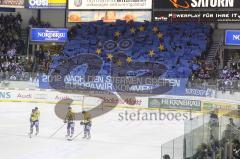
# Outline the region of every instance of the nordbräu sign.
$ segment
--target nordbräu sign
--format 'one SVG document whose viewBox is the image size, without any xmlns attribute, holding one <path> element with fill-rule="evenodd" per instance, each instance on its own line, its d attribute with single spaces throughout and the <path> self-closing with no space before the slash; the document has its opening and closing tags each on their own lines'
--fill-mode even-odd
<svg viewBox="0 0 240 159">
<path fill-rule="evenodd" d="M 195 100 L 178 99 L 159 98 L 149 98 L 149 108 L 157 108 L 170 109 L 174 109 L 191 110 L 195 110 L 200 111 L 201 109 L 201 101 Z"/>
<path fill-rule="evenodd" d="M 31 35 L 30 37 L 32 42 L 66 42 L 67 40 L 67 35 L 68 29 L 64 29 L 63 27 L 63 29 L 47 28 L 32 28 L 31 31 Z"/>
</svg>

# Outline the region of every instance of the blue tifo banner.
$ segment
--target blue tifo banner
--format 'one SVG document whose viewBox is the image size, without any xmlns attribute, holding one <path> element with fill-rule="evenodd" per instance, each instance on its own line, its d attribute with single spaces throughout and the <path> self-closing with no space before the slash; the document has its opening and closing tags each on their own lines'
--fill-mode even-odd
<svg viewBox="0 0 240 159">
<path fill-rule="evenodd" d="M 31 35 L 30 33 L 31 37 L 30 36 L 31 40 L 31 41 L 36 42 L 66 42 L 68 38 L 67 37 L 68 29 L 63 29 L 65 28 L 60 29 L 50 28 L 32 28 L 31 31 Z"/>
<path fill-rule="evenodd" d="M 240 45 L 240 30 L 226 30 L 225 33 L 225 45 Z"/>
<path fill-rule="evenodd" d="M 69 75 L 65 76 L 63 80 L 61 76 L 52 78 L 47 75 L 41 75 L 39 78 L 39 87 L 42 89 L 70 90 L 79 90 L 79 92 L 84 91 L 91 91 L 95 90 L 112 92 L 116 93 L 119 92 L 123 93 L 124 92 L 128 93 L 145 94 L 159 95 L 163 94 L 168 95 L 191 96 L 200 96 L 209 97 L 214 95 L 214 91 L 207 89 L 208 90 L 192 89 L 187 89 L 186 87 L 188 79 L 186 78 L 177 79 L 163 78 L 156 79 L 152 78 L 132 78 L 134 79 L 123 77 L 99 76 L 94 77 L 92 81 L 93 77 L 89 76 L 86 78 L 83 76 L 75 76 Z M 58 88 L 53 88 L 50 83 L 54 84 L 59 82 L 59 81 L 63 81 Z"/>
</svg>

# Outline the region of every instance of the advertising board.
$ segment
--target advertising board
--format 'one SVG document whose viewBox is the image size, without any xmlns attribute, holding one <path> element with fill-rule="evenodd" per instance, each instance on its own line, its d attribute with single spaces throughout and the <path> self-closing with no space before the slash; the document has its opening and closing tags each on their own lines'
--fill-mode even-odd
<svg viewBox="0 0 240 159">
<path fill-rule="evenodd" d="M 32 28 L 31 31 L 30 40 L 33 42 L 66 42 L 68 38 L 67 37 L 68 29 L 62 28 Z"/>
<path fill-rule="evenodd" d="M 152 0 L 69 0 L 68 3 L 68 9 L 75 10 L 85 10 L 94 9 L 99 10 L 118 9 L 123 9 L 121 10 L 130 9 L 152 9 Z"/>
<path fill-rule="evenodd" d="M 72 23 L 73 22 L 90 22 L 95 21 L 102 20 L 105 22 L 114 22 L 117 20 L 121 20 L 132 21 L 130 20 L 136 21 L 143 22 L 144 20 L 151 21 L 151 11 L 69 11 L 68 14 L 68 22 Z"/>
<path fill-rule="evenodd" d="M 225 33 L 225 45 L 240 45 L 240 30 L 226 30 Z"/>
<path fill-rule="evenodd" d="M 65 9 L 67 5 L 67 0 L 28 0 L 26 6 L 28 7 L 26 8 L 37 9 Z"/>
</svg>

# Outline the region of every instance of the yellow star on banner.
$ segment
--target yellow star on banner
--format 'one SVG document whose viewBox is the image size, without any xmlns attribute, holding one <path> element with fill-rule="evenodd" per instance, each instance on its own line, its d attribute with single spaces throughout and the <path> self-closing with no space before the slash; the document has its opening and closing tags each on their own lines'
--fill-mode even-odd
<svg viewBox="0 0 240 159">
<path fill-rule="evenodd" d="M 127 57 L 126 61 L 129 63 L 133 62 L 132 61 L 132 57 Z"/>
<path fill-rule="evenodd" d="M 144 26 L 140 26 L 139 29 L 140 31 L 144 31 L 145 27 Z"/>
<path fill-rule="evenodd" d="M 155 26 L 155 28 L 154 26 L 152 30 L 155 34 L 158 30 L 158 27 Z"/>
<path fill-rule="evenodd" d="M 134 34 L 135 34 L 136 30 L 133 26 L 130 30 L 131 33 Z"/>
<path fill-rule="evenodd" d="M 162 33 L 158 33 L 157 36 L 160 40 L 161 39 L 163 38 L 163 34 Z"/>
<path fill-rule="evenodd" d="M 107 54 L 107 59 L 112 60 L 113 56 L 111 53 L 109 54 Z"/>
<path fill-rule="evenodd" d="M 121 66 L 122 65 L 122 61 L 118 60 L 117 63 L 118 66 Z"/>
<path fill-rule="evenodd" d="M 116 37 L 120 37 L 121 33 L 118 31 L 114 33 L 115 38 Z"/>
<path fill-rule="evenodd" d="M 160 44 L 158 48 L 159 48 L 162 52 L 165 48 L 163 44 Z"/>
<path fill-rule="evenodd" d="M 148 54 L 150 57 L 153 57 L 155 54 L 154 50 L 150 50 Z"/>
<path fill-rule="evenodd" d="M 97 49 L 96 52 L 99 56 L 102 52 L 102 50 L 101 49 Z"/>
</svg>

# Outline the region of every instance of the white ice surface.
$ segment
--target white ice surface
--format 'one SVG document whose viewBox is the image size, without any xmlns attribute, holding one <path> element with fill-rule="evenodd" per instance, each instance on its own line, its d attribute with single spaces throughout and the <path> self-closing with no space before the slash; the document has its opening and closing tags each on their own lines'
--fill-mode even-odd
<svg viewBox="0 0 240 159">
<path fill-rule="evenodd" d="M 75 140 L 70 142 L 65 139 L 66 131 L 65 127 L 52 138 L 47 138 L 64 123 L 54 113 L 54 105 L 50 104 L 17 103 L 0 103 L 0 159 L 81 159 L 157 159 L 161 159 L 161 144 L 165 143 L 183 134 L 184 128 L 183 121 L 119 121 L 119 117 L 118 114 L 125 111 L 124 109 L 110 111 L 110 112 L 97 118 L 93 119 L 92 136 L 92 140 L 86 140 L 82 139 L 82 135 Z M 41 110 L 40 129 L 40 135 L 31 139 L 27 135 L 29 132 L 29 117 L 31 110 L 36 106 Z M 76 122 L 75 132 L 76 134 L 82 131 L 79 122 Z M 137 110 L 134 110 L 125 109 L 129 112 L 133 112 Z M 146 109 L 145 112 L 149 112 Z"/>
</svg>

